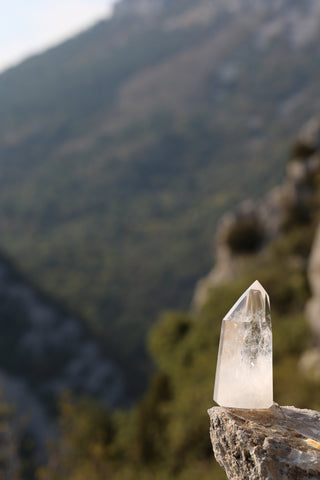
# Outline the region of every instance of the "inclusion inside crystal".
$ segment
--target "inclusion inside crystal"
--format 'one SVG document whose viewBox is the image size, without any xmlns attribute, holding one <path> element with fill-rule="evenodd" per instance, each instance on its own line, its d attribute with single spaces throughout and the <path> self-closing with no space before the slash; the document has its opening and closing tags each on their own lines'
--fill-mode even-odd
<svg viewBox="0 0 320 480">
<path fill-rule="evenodd" d="M 272 349 L 272 335 L 269 296 L 259 282 L 255 281 L 239 299 L 224 318 L 222 322 L 214 392 L 214 399 L 219 405 L 227 407 L 256 409 L 263 408 L 269 408 L 273 403 Z"/>
</svg>

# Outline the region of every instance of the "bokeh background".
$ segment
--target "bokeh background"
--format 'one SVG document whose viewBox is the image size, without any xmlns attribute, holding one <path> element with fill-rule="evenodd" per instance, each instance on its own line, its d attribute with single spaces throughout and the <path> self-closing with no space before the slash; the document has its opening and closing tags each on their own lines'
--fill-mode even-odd
<svg viewBox="0 0 320 480">
<path fill-rule="evenodd" d="M 120 0 L 116 2 L 75 0 L 15 1 L 2 7 L 0 61 L 0 354 L 2 457 L 0 467 L 8 479 L 118 480 L 223 479 L 225 475 L 214 461 L 209 439 L 206 409 L 211 407 L 217 349 L 222 318 L 244 290 L 257 278 L 270 294 L 274 331 L 274 398 L 278 403 L 319 409 L 320 361 L 318 250 L 320 147 L 320 55 L 319 46 L 320 6 L 318 1 L 268 0 Z"/>
</svg>

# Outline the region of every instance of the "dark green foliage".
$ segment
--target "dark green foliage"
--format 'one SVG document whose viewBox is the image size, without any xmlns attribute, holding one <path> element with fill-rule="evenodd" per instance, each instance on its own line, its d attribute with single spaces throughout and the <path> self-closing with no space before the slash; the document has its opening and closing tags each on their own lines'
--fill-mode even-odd
<svg viewBox="0 0 320 480">
<path fill-rule="evenodd" d="M 253 253 L 257 251 L 262 246 L 265 236 L 263 228 L 260 222 L 257 218 L 251 216 L 249 217 L 239 218 L 230 228 L 227 235 L 226 239 L 226 243 L 229 247 L 233 253 L 238 254 L 249 253 Z"/>
<path fill-rule="evenodd" d="M 35 469 L 29 469 L 29 476 L 26 475 L 26 465 L 25 458 L 21 458 L 20 454 L 23 441 L 23 426 L 15 414 L 14 408 L 12 408 L 4 398 L 2 391 L 0 394 L 0 479 L 21 480 L 32 480 L 34 478 Z M 30 464 L 35 458 L 30 458 Z"/>
<path fill-rule="evenodd" d="M 312 224 L 304 227 L 300 227 L 294 226 L 286 233 L 286 235 L 273 244 L 274 254 L 275 252 L 276 257 L 280 258 L 289 254 L 299 256 L 304 258 L 308 258 L 310 251 L 315 231 L 316 224 L 313 221 Z"/>
<path fill-rule="evenodd" d="M 37 454 L 38 454 L 34 439 L 31 433 L 26 430 L 20 437 L 19 442 L 17 454 L 20 462 L 19 477 L 22 480 L 35 480 L 38 464 Z"/>
<path fill-rule="evenodd" d="M 224 472 L 214 463 L 208 431 L 208 418 L 205 410 L 212 405 L 212 393 L 214 378 L 214 368 L 217 356 L 221 319 L 254 277 L 258 276 L 270 294 L 272 307 L 274 342 L 274 368 L 275 400 L 281 404 L 293 404 L 299 407 L 320 408 L 318 397 L 319 383 L 306 379 L 299 366 L 300 356 L 310 341 L 310 334 L 300 310 L 308 296 L 305 285 L 305 270 L 302 264 L 292 266 L 292 253 L 289 248 L 279 263 L 278 250 L 273 246 L 255 257 L 250 256 L 241 276 L 237 280 L 213 288 L 203 308 L 194 315 L 178 313 L 166 313 L 152 330 L 149 343 L 151 352 L 160 370 L 155 376 L 145 396 L 131 412 L 113 414 L 116 429 L 112 444 L 112 451 L 117 453 L 112 461 L 106 455 L 103 470 L 116 479 L 147 480 L 154 478 L 158 480 L 188 480 L 199 478 L 220 480 L 225 479 Z M 95 479 L 100 480 L 99 476 L 93 476 L 95 462 L 90 458 L 91 443 L 85 432 L 80 432 L 86 439 L 83 443 L 86 447 L 86 472 Z M 77 406 L 70 406 L 70 425 L 63 438 L 69 438 L 72 431 L 77 428 L 79 411 Z M 83 462 L 76 459 L 65 478 L 69 480 L 82 478 Z M 70 442 L 71 456 L 78 451 L 77 443 Z M 54 478 L 50 468 L 44 471 L 50 480 Z M 64 459 L 61 464 L 64 473 Z M 114 458 L 122 458 L 120 463 Z"/>
<path fill-rule="evenodd" d="M 310 215 L 310 211 L 308 207 L 304 205 L 302 205 L 298 202 L 294 202 L 288 204 L 286 212 L 286 216 L 283 222 L 283 229 L 290 229 L 295 226 L 299 226 L 302 227 L 309 224 L 311 219 Z"/>
<path fill-rule="evenodd" d="M 153 462 L 166 459 L 166 448 L 168 444 L 167 431 L 167 422 L 166 405 L 172 398 L 172 394 L 169 382 L 169 378 L 163 373 L 159 373 L 154 376 L 148 393 L 139 404 L 137 411 L 137 459 L 143 464 L 147 465 Z"/>
<path fill-rule="evenodd" d="M 316 147 L 308 144 L 302 141 L 299 141 L 295 142 L 291 150 L 290 154 L 290 158 L 297 160 L 299 160 L 302 162 L 308 157 L 312 155 L 316 151 Z"/>
</svg>

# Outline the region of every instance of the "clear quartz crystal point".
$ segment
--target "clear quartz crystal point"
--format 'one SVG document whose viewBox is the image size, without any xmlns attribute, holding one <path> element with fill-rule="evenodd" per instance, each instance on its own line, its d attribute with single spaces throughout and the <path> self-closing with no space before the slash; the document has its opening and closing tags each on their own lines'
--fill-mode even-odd
<svg viewBox="0 0 320 480">
<path fill-rule="evenodd" d="M 273 403 L 272 345 L 272 333 L 269 296 L 258 281 L 255 281 L 238 300 L 224 318 L 222 322 L 214 391 L 214 399 L 220 406 L 238 408 L 247 408 L 252 409 L 269 408 Z"/>
</svg>

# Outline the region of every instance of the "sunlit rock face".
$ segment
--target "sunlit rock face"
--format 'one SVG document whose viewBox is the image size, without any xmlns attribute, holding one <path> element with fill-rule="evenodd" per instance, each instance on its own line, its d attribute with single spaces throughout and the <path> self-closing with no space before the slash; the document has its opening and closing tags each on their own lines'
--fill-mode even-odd
<svg viewBox="0 0 320 480">
<path fill-rule="evenodd" d="M 222 323 L 214 392 L 214 399 L 220 406 L 238 408 L 248 408 L 252 409 L 269 408 L 273 403 L 272 347 L 272 335 L 269 296 L 259 282 L 255 281 L 239 299 L 223 319 Z"/>
</svg>

